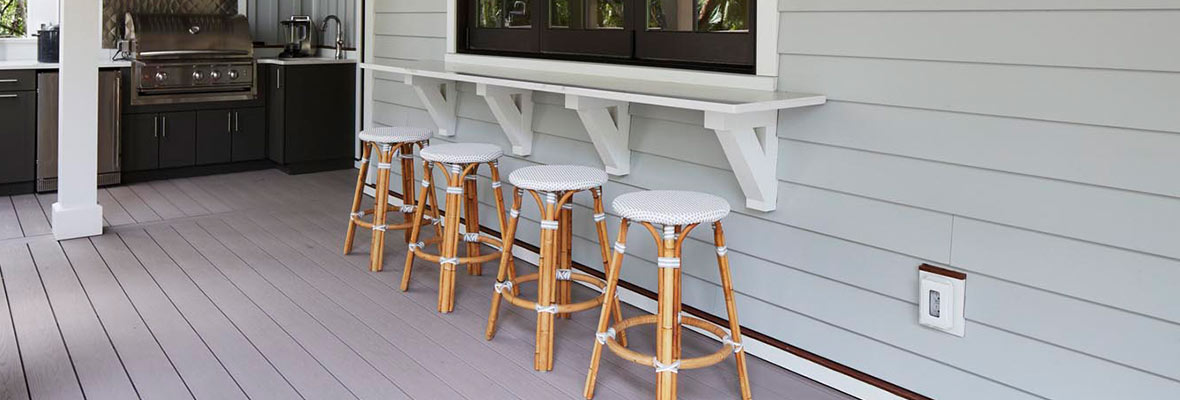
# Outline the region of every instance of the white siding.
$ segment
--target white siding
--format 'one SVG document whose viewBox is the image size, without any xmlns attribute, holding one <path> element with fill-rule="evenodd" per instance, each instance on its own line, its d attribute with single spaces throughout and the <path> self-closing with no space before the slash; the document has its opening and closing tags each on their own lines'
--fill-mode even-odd
<svg viewBox="0 0 1180 400">
<path fill-rule="evenodd" d="M 632 106 L 632 175 L 612 178 L 606 199 L 634 190 L 678 188 L 714 192 L 739 208 L 726 221 L 743 323 L 756 330 L 933 398 L 977 399 L 1016 398 L 1165 398 L 1180 391 L 1180 318 L 1173 293 L 1180 282 L 1180 93 L 1180 58 L 1177 53 L 1180 2 L 1160 0 L 954 0 L 781 0 L 780 88 L 828 94 L 829 105 L 780 114 L 779 209 L 767 214 L 741 208 L 744 200 L 712 133 L 701 127 L 701 113 L 647 106 Z M 422 0 L 376 0 L 375 56 L 379 59 L 440 59 L 445 51 L 445 2 Z M 504 158 L 505 170 L 541 163 L 601 164 L 575 114 L 555 95 L 537 94 L 534 156 Z M 967 337 L 957 339 L 916 325 L 916 267 L 926 261 L 968 272 Z M 434 125 L 411 90 L 394 77 L 377 73 L 371 107 L 375 124 Z M 723 315 L 706 232 L 698 232 L 685 248 L 685 302 Z M 489 111 L 470 85 L 460 85 L 458 140 L 508 144 Z M 653 288 L 652 243 L 637 233 L 623 278 Z M 600 264 L 591 226 L 582 224 L 576 229 L 575 258 L 587 265 Z M 521 239 L 536 241 L 536 211 L 525 207 Z M 483 223 L 496 225 L 489 208 Z M 588 216 L 584 198 L 576 212 Z M 487 190 L 480 195 L 488 207 L 492 204 Z"/>
</svg>

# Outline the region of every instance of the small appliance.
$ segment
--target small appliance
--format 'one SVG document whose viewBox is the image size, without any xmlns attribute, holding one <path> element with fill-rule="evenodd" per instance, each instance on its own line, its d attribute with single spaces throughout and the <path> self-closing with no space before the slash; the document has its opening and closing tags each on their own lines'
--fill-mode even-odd
<svg viewBox="0 0 1180 400">
<path fill-rule="evenodd" d="M 287 42 L 284 47 L 284 51 L 278 56 L 281 58 L 290 58 L 311 57 L 316 55 L 316 34 L 318 30 L 315 23 L 310 16 L 300 15 L 292 15 L 287 20 L 279 21 L 287 31 Z"/>
</svg>

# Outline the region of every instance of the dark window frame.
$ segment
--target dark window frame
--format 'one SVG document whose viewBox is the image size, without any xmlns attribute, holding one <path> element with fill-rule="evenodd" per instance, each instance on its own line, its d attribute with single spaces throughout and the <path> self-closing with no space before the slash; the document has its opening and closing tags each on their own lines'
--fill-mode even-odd
<svg viewBox="0 0 1180 400">
<path fill-rule="evenodd" d="M 475 26 L 478 0 L 457 0 L 456 30 L 457 52 L 467 54 L 592 62 L 751 74 L 756 71 L 757 15 L 757 0 L 749 0 L 746 32 L 714 32 L 654 31 L 646 29 L 646 0 L 625 0 L 624 29 L 614 30 L 585 30 L 549 28 L 549 8 L 552 0 L 530 0 L 531 26 L 527 28 L 479 28 Z"/>
</svg>

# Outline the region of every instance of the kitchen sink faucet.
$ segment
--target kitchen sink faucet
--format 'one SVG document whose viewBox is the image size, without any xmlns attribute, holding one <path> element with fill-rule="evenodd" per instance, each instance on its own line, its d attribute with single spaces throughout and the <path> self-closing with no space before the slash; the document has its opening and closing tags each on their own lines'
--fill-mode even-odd
<svg viewBox="0 0 1180 400">
<path fill-rule="evenodd" d="M 329 20 L 335 20 L 337 33 L 335 43 L 335 59 L 344 59 L 344 47 L 345 43 L 344 38 L 343 23 L 336 15 L 327 15 L 324 19 L 320 27 L 320 32 L 326 32 L 327 26 Z"/>
</svg>

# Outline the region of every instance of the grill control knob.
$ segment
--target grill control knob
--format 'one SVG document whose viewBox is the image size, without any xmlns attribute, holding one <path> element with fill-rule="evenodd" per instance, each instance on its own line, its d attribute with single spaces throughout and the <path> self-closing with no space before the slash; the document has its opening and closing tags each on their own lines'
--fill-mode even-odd
<svg viewBox="0 0 1180 400">
<path fill-rule="evenodd" d="M 165 72 L 157 72 L 155 75 L 155 79 L 159 82 L 163 82 L 167 80 L 168 76 L 169 75 Z"/>
<path fill-rule="evenodd" d="M 235 80 L 238 79 L 239 75 L 239 73 L 235 70 L 229 70 L 227 74 L 228 74 L 228 76 L 231 80 Z"/>
<path fill-rule="evenodd" d="M 192 78 L 197 81 L 201 80 L 204 78 L 204 74 L 198 71 L 194 71 L 192 74 Z"/>
<path fill-rule="evenodd" d="M 214 80 L 217 80 L 221 78 L 221 74 L 219 71 L 215 70 L 210 72 L 210 78 Z"/>
</svg>

